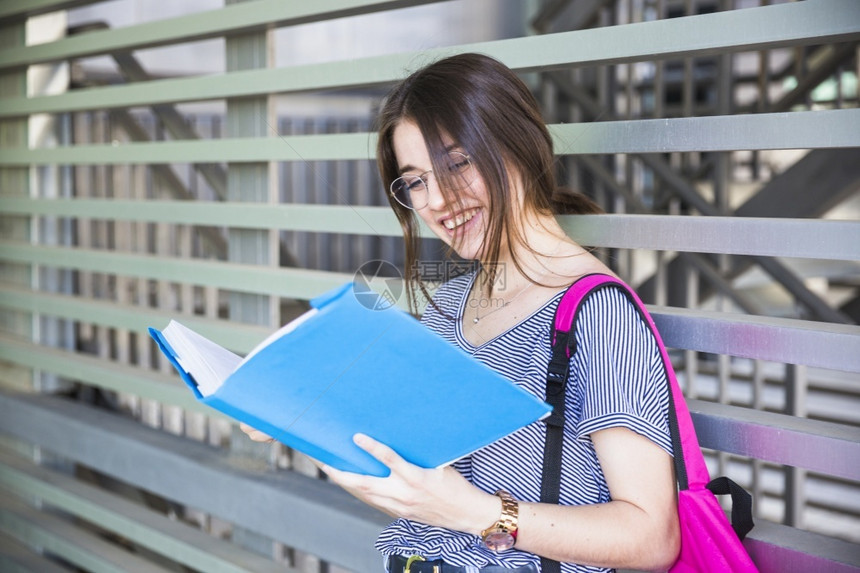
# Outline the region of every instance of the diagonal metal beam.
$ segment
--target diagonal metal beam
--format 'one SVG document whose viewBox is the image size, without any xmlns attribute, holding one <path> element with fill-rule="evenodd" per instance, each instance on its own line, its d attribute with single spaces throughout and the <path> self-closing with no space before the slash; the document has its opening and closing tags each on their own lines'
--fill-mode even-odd
<svg viewBox="0 0 860 573">
<path fill-rule="evenodd" d="M 28 18 L 39 15 L 52 12 L 71 9 L 90 4 L 95 4 L 102 0 L 4 0 L 0 5 L 0 19 L 6 20 L 8 23 L 19 22 Z"/>
<path fill-rule="evenodd" d="M 679 252 L 678 256 L 689 264 L 695 267 L 715 288 L 733 301 L 738 307 L 751 314 L 761 314 L 760 307 L 746 295 L 732 288 L 730 282 L 726 280 L 706 257 L 698 253 L 684 252 Z M 616 195 L 624 198 L 633 213 L 647 214 L 651 211 L 634 195 L 625 187 L 619 184 L 616 179 L 599 160 L 591 156 L 583 155 L 578 158 L 595 177 Z"/>
<path fill-rule="evenodd" d="M 173 138 L 179 140 L 197 140 L 201 139 L 198 133 L 186 123 L 182 115 L 178 113 L 173 105 L 163 104 L 150 106 L 154 114 L 159 118 Z M 118 52 L 111 54 L 121 73 L 128 83 L 143 82 L 150 81 L 154 79 L 142 66 L 132 52 Z M 192 167 L 203 176 L 220 200 L 226 200 L 226 184 L 227 176 L 225 171 L 219 164 L 211 163 L 192 163 Z M 98 21 L 68 28 L 69 37 L 93 30 L 103 30 L 110 29 L 109 23 L 102 21 Z M 148 137 L 134 141 L 150 141 Z"/>
<path fill-rule="evenodd" d="M 599 159 L 589 155 L 582 155 L 577 158 L 577 161 L 582 163 L 600 182 L 611 190 L 615 195 L 623 198 L 628 206 L 630 212 L 640 214 L 649 214 L 650 211 L 639 198 L 634 195 L 628 188 L 620 184 L 614 176 Z"/>
<path fill-rule="evenodd" d="M 175 199 L 186 200 L 196 199 L 168 164 L 148 164 L 147 167 L 162 181 L 169 192 Z M 120 126 L 133 141 L 150 141 L 149 135 L 126 110 L 117 109 L 111 110 L 110 115 Z M 218 229 L 210 226 L 200 226 L 199 230 L 203 239 L 210 247 L 215 255 L 220 258 L 224 258 L 226 253 L 226 240 Z"/>
<path fill-rule="evenodd" d="M 697 253 L 679 252 L 678 258 L 696 268 L 699 273 L 704 276 L 710 285 L 716 290 L 728 298 L 746 313 L 754 315 L 761 315 L 765 314 L 760 306 L 748 296 L 733 287 L 730 280 L 724 277 L 720 271 L 711 261 L 708 257 Z M 654 280 L 652 277 L 647 283 Z M 674 261 L 668 263 L 672 265 Z M 646 284 L 646 289 L 650 284 Z"/>
<path fill-rule="evenodd" d="M 152 105 L 151 110 L 162 122 L 174 139 L 200 139 L 199 135 L 184 119 L 173 105 Z M 193 163 L 192 167 L 203 176 L 220 200 L 226 200 L 227 173 L 219 163 Z M 148 81 L 152 79 L 132 54 L 114 54 L 113 57 L 123 74 L 129 82 Z"/>
<path fill-rule="evenodd" d="M 544 4 L 531 21 L 531 25 L 534 30 L 541 34 L 560 31 L 569 31 L 587 28 L 595 19 L 600 9 L 607 5 L 611 0 L 563 0 L 550 0 Z"/>
<path fill-rule="evenodd" d="M 800 78 L 797 86 L 789 92 L 785 94 L 776 102 L 765 106 L 763 112 L 775 112 L 788 111 L 825 80 L 837 72 L 841 66 L 855 57 L 857 46 L 856 42 L 848 42 L 833 46 L 827 46 L 820 49 L 828 51 L 823 59 L 817 62 L 814 68 L 807 73 L 804 77 Z M 755 110 L 758 103 L 753 101 L 748 111 Z"/>
<path fill-rule="evenodd" d="M 85 38 L 65 38 L 50 42 L 3 51 L 0 55 L 0 69 L 13 69 L 70 58 L 80 58 L 120 52 L 128 52 L 187 42 L 263 32 L 271 29 L 375 13 L 439 2 L 443 0 L 315 0 L 311 2 L 289 2 L 282 0 L 256 0 L 245 6 L 230 5 L 195 13 L 125 26 L 120 29 L 97 32 Z M 1 0 L 0 5 L 0 19 L 18 20 L 41 13 L 72 8 L 79 5 L 95 3 L 104 0 Z"/>
<path fill-rule="evenodd" d="M 386 85 L 402 80 L 405 70 L 413 69 L 418 61 L 430 61 L 457 53 L 478 51 L 497 58 L 513 69 L 522 72 L 567 68 L 578 68 L 641 61 L 655 61 L 856 40 L 860 37 L 860 4 L 854 0 L 815 0 L 693 16 L 469 44 L 428 50 L 279 68 L 246 70 L 206 76 L 165 80 L 143 84 L 77 91 L 55 96 L 7 98 L 0 110 L 0 117 L 9 118 L 33 114 L 196 101 L 206 101 L 280 93 L 304 93 Z"/>
<path fill-rule="evenodd" d="M 182 115 L 178 113 L 172 104 L 151 105 L 152 111 L 161 121 L 174 138 L 182 140 L 201 139 L 198 133 L 186 123 Z M 192 167 L 206 179 L 220 201 L 226 200 L 227 174 L 221 165 L 214 163 L 192 163 Z M 113 57 L 126 80 L 130 82 L 140 82 L 153 80 L 152 76 L 142 67 L 136 57 L 130 53 L 114 53 Z M 195 199 L 167 164 L 149 164 L 150 168 L 163 180 L 174 197 L 189 200 Z M 151 141 L 148 134 L 139 125 L 129 112 L 123 109 L 113 109 L 110 113 L 122 126 L 133 141 Z M 201 227 L 201 232 L 205 241 L 209 243 L 219 258 L 224 258 L 226 251 L 226 241 L 221 233 L 213 227 Z M 279 243 L 279 263 L 284 266 L 298 267 L 298 260 L 282 239 Z M 69 30 L 72 34 L 91 29 L 109 29 L 107 22 L 94 22 Z"/>
<path fill-rule="evenodd" d="M 852 323 L 852 319 L 840 311 L 833 308 L 814 293 L 787 267 L 773 258 L 753 256 L 748 258 L 758 264 L 812 312 L 814 316 L 829 322 Z M 652 154 L 635 155 L 654 171 L 656 175 L 666 182 L 672 192 L 705 215 L 712 216 L 725 215 L 706 200 L 660 156 Z M 611 120 L 613 116 L 581 88 L 573 84 L 568 77 L 560 72 L 551 72 L 549 75 L 562 91 L 580 106 L 587 116 L 604 120 Z M 704 276 L 710 280 L 716 278 L 713 272 L 709 272 L 703 260 L 697 260 L 685 254 L 683 258 L 705 272 Z M 732 296 L 733 300 L 745 309 L 752 308 L 751 302 L 738 297 Z M 653 278 L 641 285 L 645 292 L 653 286 Z M 711 281 L 721 291 L 726 292 L 724 283 Z M 610 186 L 614 191 L 619 186 Z M 744 215 L 741 211 L 734 215 Z M 600 178 L 605 179 L 605 174 Z"/>
</svg>

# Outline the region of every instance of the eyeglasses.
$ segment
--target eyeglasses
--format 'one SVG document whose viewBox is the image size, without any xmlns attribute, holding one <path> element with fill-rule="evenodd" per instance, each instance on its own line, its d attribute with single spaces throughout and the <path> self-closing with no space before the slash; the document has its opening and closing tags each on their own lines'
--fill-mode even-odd
<svg viewBox="0 0 860 573">
<path fill-rule="evenodd" d="M 419 175 L 406 174 L 394 180 L 390 186 L 390 194 L 399 203 L 408 209 L 419 210 L 429 203 L 428 176 L 434 170 L 429 170 Z M 460 190 L 469 187 L 475 179 L 475 171 L 468 155 L 452 150 L 448 155 L 446 167 L 451 190 Z"/>
</svg>

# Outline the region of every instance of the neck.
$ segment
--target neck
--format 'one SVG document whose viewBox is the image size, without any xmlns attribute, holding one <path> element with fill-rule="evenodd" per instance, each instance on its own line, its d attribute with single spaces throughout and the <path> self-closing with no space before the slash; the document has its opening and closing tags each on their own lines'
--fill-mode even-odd
<svg viewBox="0 0 860 573">
<path fill-rule="evenodd" d="M 567 237 L 557 222 L 554 216 L 533 214 L 532 216 L 524 216 L 517 233 L 513 238 L 515 242 L 512 247 L 500 249 L 497 269 L 504 274 L 505 291 L 511 292 L 533 282 L 542 282 L 545 277 L 552 275 L 557 255 L 571 248 L 581 249 Z M 484 292 L 488 295 L 496 288 L 484 288 Z"/>
</svg>

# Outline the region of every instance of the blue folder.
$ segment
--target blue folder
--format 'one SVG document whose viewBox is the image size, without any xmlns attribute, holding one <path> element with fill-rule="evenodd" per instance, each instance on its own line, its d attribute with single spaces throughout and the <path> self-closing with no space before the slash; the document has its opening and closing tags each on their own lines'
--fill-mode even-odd
<svg viewBox="0 0 860 573">
<path fill-rule="evenodd" d="M 432 332 L 408 314 L 394 307 L 376 311 L 357 299 L 351 282 L 310 301 L 318 312 L 287 335 L 271 343 L 234 371 L 214 394 L 202 396 L 160 331 L 150 327 L 149 332 L 200 401 L 275 438 L 279 441 L 339 470 L 386 477 L 388 468 L 352 443 L 352 435 L 362 432 L 388 445 L 409 462 L 425 468 L 439 467 L 455 461 L 548 415 L 551 407 Z"/>
</svg>

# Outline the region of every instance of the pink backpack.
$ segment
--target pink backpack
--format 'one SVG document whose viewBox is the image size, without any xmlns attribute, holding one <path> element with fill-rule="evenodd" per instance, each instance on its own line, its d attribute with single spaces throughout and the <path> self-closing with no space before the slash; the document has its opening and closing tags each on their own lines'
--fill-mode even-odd
<svg viewBox="0 0 860 573">
<path fill-rule="evenodd" d="M 704 460 L 684 397 L 678 385 L 671 362 L 651 317 L 637 295 L 622 281 L 604 274 L 591 274 L 577 280 L 563 295 L 555 315 L 552 336 L 553 352 L 547 375 L 546 401 L 555 408 L 547 420 L 541 502 L 558 504 L 559 499 L 564 413 L 564 401 L 570 358 L 575 352 L 574 323 L 582 301 L 594 291 L 608 287 L 616 287 L 630 299 L 653 332 L 660 349 L 670 388 L 669 424 L 674 453 L 674 463 L 678 489 L 678 509 L 681 534 L 681 551 L 670 571 L 677 573 L 708 572 L 757 572 L 756 568 L 741 542 L 753 526 L 751 495 L 725 476 L 711 480 Z M 728 519 L 715 496 L 729 493 L 732 497 L 732 524 Z M 554 573 L 561 571 L 558 562 L 542 559 L 542 573 Z"/>
</svg>

